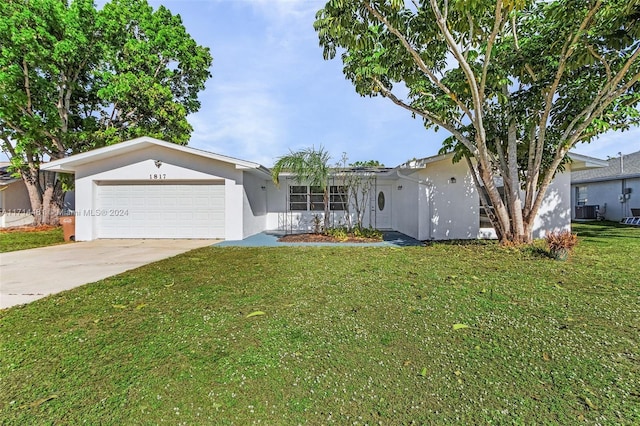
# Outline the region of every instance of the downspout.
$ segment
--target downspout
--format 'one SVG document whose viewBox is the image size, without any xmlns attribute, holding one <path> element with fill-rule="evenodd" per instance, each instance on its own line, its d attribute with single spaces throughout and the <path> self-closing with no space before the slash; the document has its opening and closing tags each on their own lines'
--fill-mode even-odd
<svg viewBox="0 0 640 426">
<path fill-rule="evenodd" d="M 621 189 L 621 217 L 627 216 L 627 212 L 628 206 L 627 206 L 625 190 L 626 190 L 626 182 L 624 178 L 624 155 L 619 151 L 620 161 L 620 167 Z"/>
</svg>

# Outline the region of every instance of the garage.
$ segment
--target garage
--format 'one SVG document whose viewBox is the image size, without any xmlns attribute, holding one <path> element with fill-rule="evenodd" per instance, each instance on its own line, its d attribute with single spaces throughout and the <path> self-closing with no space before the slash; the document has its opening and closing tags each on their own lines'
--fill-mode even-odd
<svg viewBox="0 0 640 426">
<path fill-rule="evenodd" d="M 271 172 L 259 164 L 172 143 L 145 136 L 46 163 L 41 169 L 74 175 L 75 195 L 75 241 L 89 241 L 97 239 L 213 239 L 240 240 L 265 229 L 267 212 L 267 185 L 271 180 Z"/>
<path fill-rule="evenodd" d="M 95 219 L 98 238 L 225 238 L 225 202 L 224 181 L 190 182 L 156 182 L 152 183 L 144 182 L 97 182 Z"/>
</svg>

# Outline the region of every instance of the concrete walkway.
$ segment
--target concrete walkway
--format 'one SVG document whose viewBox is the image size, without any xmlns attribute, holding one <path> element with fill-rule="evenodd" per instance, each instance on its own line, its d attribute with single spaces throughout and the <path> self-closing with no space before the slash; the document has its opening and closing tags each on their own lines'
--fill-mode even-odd
<svg viewBox="0 0 640 426">
<path fill-rule="evenodd" d="M 266 231 L 239 241 L 224 241 L 216 245 L 219 247 L 268 247 L 291 246 L 325 246 L 332 247 L 337 246 L 360 247 L 399 247 L 420 246 L 424 245 L 422 242 L 399 232 L 391 231 L 387 231 L 383 232 L 383 241 L 379 242 L 365 243 L 309 243 L 305 242 L 295 243 L 285 243 L 277 241 L 285 233 L 277 231 Z"/>
<path fill-rule="evenodd" d="M 0 253 L 0 309 L 31 302 L 42 297 L 103 279 L 147 264 L 183 253 L 193 249 L 215 244 L 217 240 L 185 240 L 149 239 L 143 240 L 128 239 L 124 240 L 98 240 L 87 242 L 80 242 L 5 253 Z"/>
</svg>

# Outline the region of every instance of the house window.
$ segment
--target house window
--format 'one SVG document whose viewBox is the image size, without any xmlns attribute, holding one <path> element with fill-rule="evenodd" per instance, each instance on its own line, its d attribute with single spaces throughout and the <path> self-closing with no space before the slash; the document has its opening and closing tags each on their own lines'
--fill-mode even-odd
<svg viewBox="0 0 640 426">
<path fill-rule="evenodd" d="M 576 205 L 580 206 L 582 205 L 586 205 L 587 201 L 588 201 L 587 196 L 587 186 L 577 186 L 575 189 L 576 193 L 575 197 L 576 203 Z"/>
<path fill-rule="evenodd" d="M 307 186 L 290 186 L 289 208 L 293 211 L 306 211 L 308 203 L 307 200 Z"/>
<path fill-rule="evenodd" d="M 335 186 L 330 186 L 330 210 L 335 211 L 342 211 L 346 210 L 347 195 L 347 191 L 345 186 L 339 186 L 333 185 Z"/>
<path fill-rule="evenodd" d="M 320 212 L 324 211 L 324 193 L 321 186 L 312 186 L 309 188 L 310 196 L 310 200 L 309 207 L 310 205 L 310 210 L 315 211 L 320 211 Z"/>
<path fill-rule="evenodd" d="M 289 187 L 289 209 L 292 211 L 309 211 L 324 212 L 324 192 L 321 186 L 312 186 L 296 185 Z M 330 186 L 329 203 L 330 210 L 344 210 L 346 201 L 346 188 L 342 186 Z"/>
</svg>

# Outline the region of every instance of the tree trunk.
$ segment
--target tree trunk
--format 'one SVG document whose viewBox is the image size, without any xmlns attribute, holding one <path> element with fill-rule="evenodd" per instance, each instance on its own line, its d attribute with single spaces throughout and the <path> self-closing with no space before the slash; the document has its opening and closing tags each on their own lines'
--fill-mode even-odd
<svg viewBox="0 0 640 426">
<path fill-rule="evenodd" d="M 47 171 L 39 171 L 36 165 L 21 173 L 30 198 L 31 207 L 31 211 L 34 217 L 34 225 L 58 225 L 58 218 L 63 205 L 63 194 L 61 182 L 57 178 L 56 173 Z"/>
</svg>

